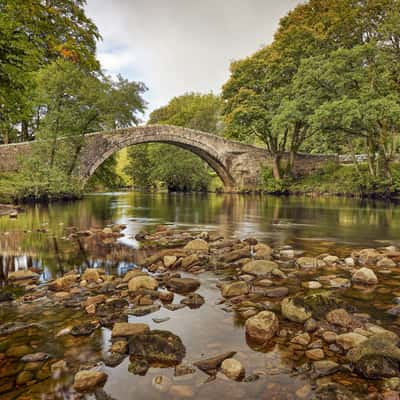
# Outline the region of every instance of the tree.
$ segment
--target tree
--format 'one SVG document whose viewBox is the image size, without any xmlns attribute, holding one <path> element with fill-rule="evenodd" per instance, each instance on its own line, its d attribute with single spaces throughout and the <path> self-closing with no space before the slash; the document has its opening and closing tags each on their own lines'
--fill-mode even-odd
<svg viewBox="0 0 400 400">
<path fill-rule="evenodd" d="M 374 42 L 348 49 L 340 49 L 326 56 L 319 56 L 304 60 L 295 78 L 296 95 L 315 110 L 310 119 L 310 124 L 319 131 L 333 133 L 344 136 L 351 150 L 354 139 L 363 139 L 368 157 L 369 171 L 372 176 L 391 178 L 389 165 L 394 152 L 395 137 L 400 133 L 400 96 L 397 88 L 391 77 L 391 72 L 384 53 Z"/>
<path fill-rule="evenodd" d="M 400 3 L 396 0 L 371 0 L 367 1 L 349 0 L 312 0 L 298 6 L 280 21 L 279 29 L 275 35 L 273 43 L 244 60 L 234 62 L 231 66 L 231 77 L 223 88 L 222 96 L 225 101 L 223 113 L 227 131 L 231 136 L 248 141 L 253 141 L 255 136 L 264 143 L 274 159 L 274 177 L 279 180 L 283 174 L 281 159 L 284 152 L 290 152 L 286 173 L 291 172 L 295 159 L 295 155 L 309 138 L 317 132 L 314 125 L 310 125 L 310 119 L 314 111 L 308 99 L 308 104 L 297 95 L 298 86 L 294 85 L 294 79 L 303 61 L 311 57 L 326 56 L 341 48 L 348 49 L 365 44 L 373 43 L 383 51 L 391 68 L 392 80 L 399 82 L 398 72 L 400 33 L 397 22 L 400 21 Z M 320 106 L 314 101 L 313 108 Z"/>
<path fill-rule="evenodd" d="M 0 5 L 0 139 L 5 142 L 10 141 L 10 132 L 15 131 L 16 123 L 21 123 L 21 134 L 22 140 L 27 140 L 28 123 L 33 114 L 30 108 L 30 94 L 34 91 L 32 73 L 56 59 L 61 58 L 80 65 L 88 70 L 99 70 L 99 64 L 95 57 L 96 47 L 96 40 L 100 38 L 97 28 L 91 20 L 85 15 L 84 8 L 86 1 L 82 0 L 33 0 L 29 1 L 19 0 L 1 0 Z"/>
<path fill-rule="evenodd" d="M 67 182 L 76 180 L 79 157 L 85 141 L 85 135 L 91 132 L 107 130 L 134 125 L 139 122 L 138 114 L 143 113 L 145 108 L 145 103 L 141 96 L 146 89 L 142 83 L 128 82 L 120 77 L 115 81 L 97 72 L 90 73 L 73 62 L 59 59 L 46 67 L 41 69 L 36 76 L 38 89 L 34 100 L 39 118 L 36 122 L 37 136 L 39 140 L 36 145 L 37 151 L 35 157 L 27 162 L 23 170 L 25 176 L 33 173 L 32 182 L 52 180 L 55 170 Z M 106 162 L 103 168 L 99 168 L 97 179 L 101 177 L 102 172 L 104 178 L 110 181 L 110 170 L 115 169 L 115 161 L 111 160 Z M 37 177 L 37 171 L 32 171 L 38 162 L 42 164 L 40 168 L 41 173 Z"/>
<path fill-rule="evenodd" d="M 208 165 L 198 157 L 187 151 L 171 145 L 153 144 L 142 146 L 133 146 L 129 151 L 130 163 L 126 173 L 131 175 L 136 185 L 146 187 L 153 186 L 156 181 L 163 181 L 170 191 L 207 190 L 211 180 Z M 166 106 L 153 111 L 149 119 L 149 124 L 163 124 L 181 126 L 217 134 L 220 129 L 220 114 L 221 102 L 220 98 L 212 94 L 204 94 L 189 93 L 172 99 Z"/>
</svg>

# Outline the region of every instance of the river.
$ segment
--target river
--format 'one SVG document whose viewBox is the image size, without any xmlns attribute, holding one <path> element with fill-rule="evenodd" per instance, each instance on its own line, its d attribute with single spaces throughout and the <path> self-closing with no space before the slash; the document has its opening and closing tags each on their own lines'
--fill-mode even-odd
<svg viewBox="0 0 400 400">
<path fill-rule="evenodd" d="M 39 273 L 42 282 L 55 278 L 74 268 L 82 271 L 87 267 L 100 267 L 113 274 L 122 274 L 133 267 L 142 257 L 135 235 L 143 229 L 150 230 L 162 224 L 187 230 L 219 232 L 222 236 L 239 238 L 254 237 L 274 248 L 289 245 L 303 254 L 313 256 L 324 253 L 346 256 L 356 249 L 394 245 L 400 247 L 400 207 L 394 203 L 343 198 L 279 197 L 258 196 L 182 194 L 122 192 L 113 193 L 89 194 L 81 201 L 28 206 L 15 220 L 6 216 L 0 217 L 0 285 L 5 285 L 7 274 L 15 270 L 29 268 Z M 151 368 L 145 376 L 135 375 L 128 371 L 129 359 L 114 367 L 103 367 L 108 376 L 103 392 L 96 394 L 97 398 L 130 399 L 151 399 L 191 397 L 204 399 L 239 398 L 258 399 L 286 399 L 311 398 L 311 393 L 301 397 L 299 390 L 308 385 L 308 380 L 294 370 L 293 359 L 289 362 L 279 345 L 261 351 L 247 342 L 243 330 L 243 323 L 231 312 L 217 305 L 220 293 L 216 286 L 219 277 L 209 271 L 197 277 L 203 282 L 198 292 L 207 300 L 204 306 L 196 310 L 185 309 L 173 312 L 164 309 L 144 317 L 130 317 L 131 321 L 147 322 L 152 329 L 168 330 L 179 336 L 187 350 L 185 360 L 189 363 L 206 355 L 210 356 L 234 349 L 249 375 L 256 373 L 264 377 L 253 382 L 234 382 L 219 376 L 214 380 L 207 381 L 208 376 L 199 371 L 188 376 L 174 377 L 174 368 Z M 11 321 L 38 323 L 46 329 L 0 337 L 0 399 L 74 398 L 70 391 L 73 375 L 60 378 L 48 375 L 41 364 L 42 377 L 32 372 L 29 384 L 16 385 L 15 379 L 22 369 L 17 362 L 4 356 L 11 347 L 21 345 L 81 364 L 96 362 L 110 346 L 110 330 L 102 327 L 86 338 L 57 337 L 57 332 L 79 320 L 82 314 L 74 310 L 34 302 L 23 305 L 0 305 L 1 324 Z M 101 228 L 110 224 L 126 224 L 120 241 L 122 254 L 108 254 L 95 246 L 88 249 L 71 242 L 68 235 L 71 231 Z M 374 300 L 377 305 L 371 314 L 380 314 L 379 303 L 387 307 L 391 300 L 388 290 L 382 290 L 378 296 L 354 300 L 361 312 L 370 309 Z M 166 376 L 178 390 L 166 393 L 158 392 L 151 384 L 156 375 Z M 354 388 L 365 385 L 364 380 L 343 376 L 336 378 Z M 166 316 L 171 318 L 162 324 L 155 324 L 151 318 Z M 389 292 L 396 289 L 388 279 Z M 49 397 L 41 397 L 50 392 Z"/>
</svg>

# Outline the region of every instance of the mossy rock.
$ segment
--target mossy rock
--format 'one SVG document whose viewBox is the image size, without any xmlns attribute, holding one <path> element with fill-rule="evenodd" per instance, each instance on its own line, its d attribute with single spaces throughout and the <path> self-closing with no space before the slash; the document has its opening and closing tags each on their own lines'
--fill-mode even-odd
<svg viewBox="0 0 400 400">
<path fill-rule="evenodd" d="M 138 359 L 144 359 L 153 364 L 170 365 L 177 365 L 182 361 L 186 353 L 185 347 L 179 337 L 168 331 L 155 330 L 146 334 L 136 335 L 132 336 L 129 341 L 129 352 L 131 361 Z"/>
<path fill-rule="evenodd" d="M 339 308 L 343 308 L 351 312 L 355 311 L 353 307 L 342 300 L 332 296 L 329 292 L 319 292 L 321 293 L 312 294 L 305 296 L 296 296 L 292 298 L 295 305 L 299 307 L 304 307 L 304 309 L 312 314 L 313 318 L 318 319 L 323 319 L 328 312 Z"/>
</svg>

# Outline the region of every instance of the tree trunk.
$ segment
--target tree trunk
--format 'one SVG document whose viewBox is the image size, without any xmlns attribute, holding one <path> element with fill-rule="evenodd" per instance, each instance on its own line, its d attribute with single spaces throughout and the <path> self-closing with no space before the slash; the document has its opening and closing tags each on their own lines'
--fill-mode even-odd
<svg viewBox="0 0 400 400">
<path fill-rule="evenodd" d="M 28 141 L 29 136 L 28 127 L 28 121 L 25 120 L 21 122 L 21 141 L 23 142 Z"/>
<path fill-rule="evenodd" d="M 273 176 L 275 180 L 280 180 L 281 178 L 281 173 L 280 166 L 281 156 L 280 154 L 277 154 L 273 155 L 273 161 L 272 159 L 273 165 L 272 163 Z"/>
</svg>

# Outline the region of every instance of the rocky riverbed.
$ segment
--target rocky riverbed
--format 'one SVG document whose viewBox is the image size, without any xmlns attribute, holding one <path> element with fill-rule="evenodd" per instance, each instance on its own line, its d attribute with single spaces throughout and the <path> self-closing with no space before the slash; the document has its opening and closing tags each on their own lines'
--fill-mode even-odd
<svg viewBox="0 0 400 400">
<path fill-rule="evenodd" d="M 116 240 L 123 236 L 124 225 L 113 225 L 100 229 L 67 232 L 70 239 L 78 239 L 82 251 L 95 241 L 107 259 L 137 259 L 132 253 L 142 252 L 136 267 L 120 275 L 107 273 L 102 267 L 70 271 L 51 281 L 40 280 L 40 271 L 22 270 L 9 273 L 7 285 L 0 293 L 0 395 L 2 399 L 31 399 L 132 398 L 130 394 L 136 393 L 136 398 L 192 398 L 335 399 L 399 399 L 400 381 L 399 315 L 400 311 L 400 251 L 393 246 L 370 249 L 358 249 L 346 254 L 322 254 L 311 257 L 289 246 L 274 248 L 251 237 L 242 240 L 226 238 L 215 232 L 187 231 L 160 226 L 151 232 L 141 232 L 135 237 L 141 244 L 140 250 L 128 249 Z M 113 393 L 127 393 L 120 397 L 113 397 Z"/>
</svg>

